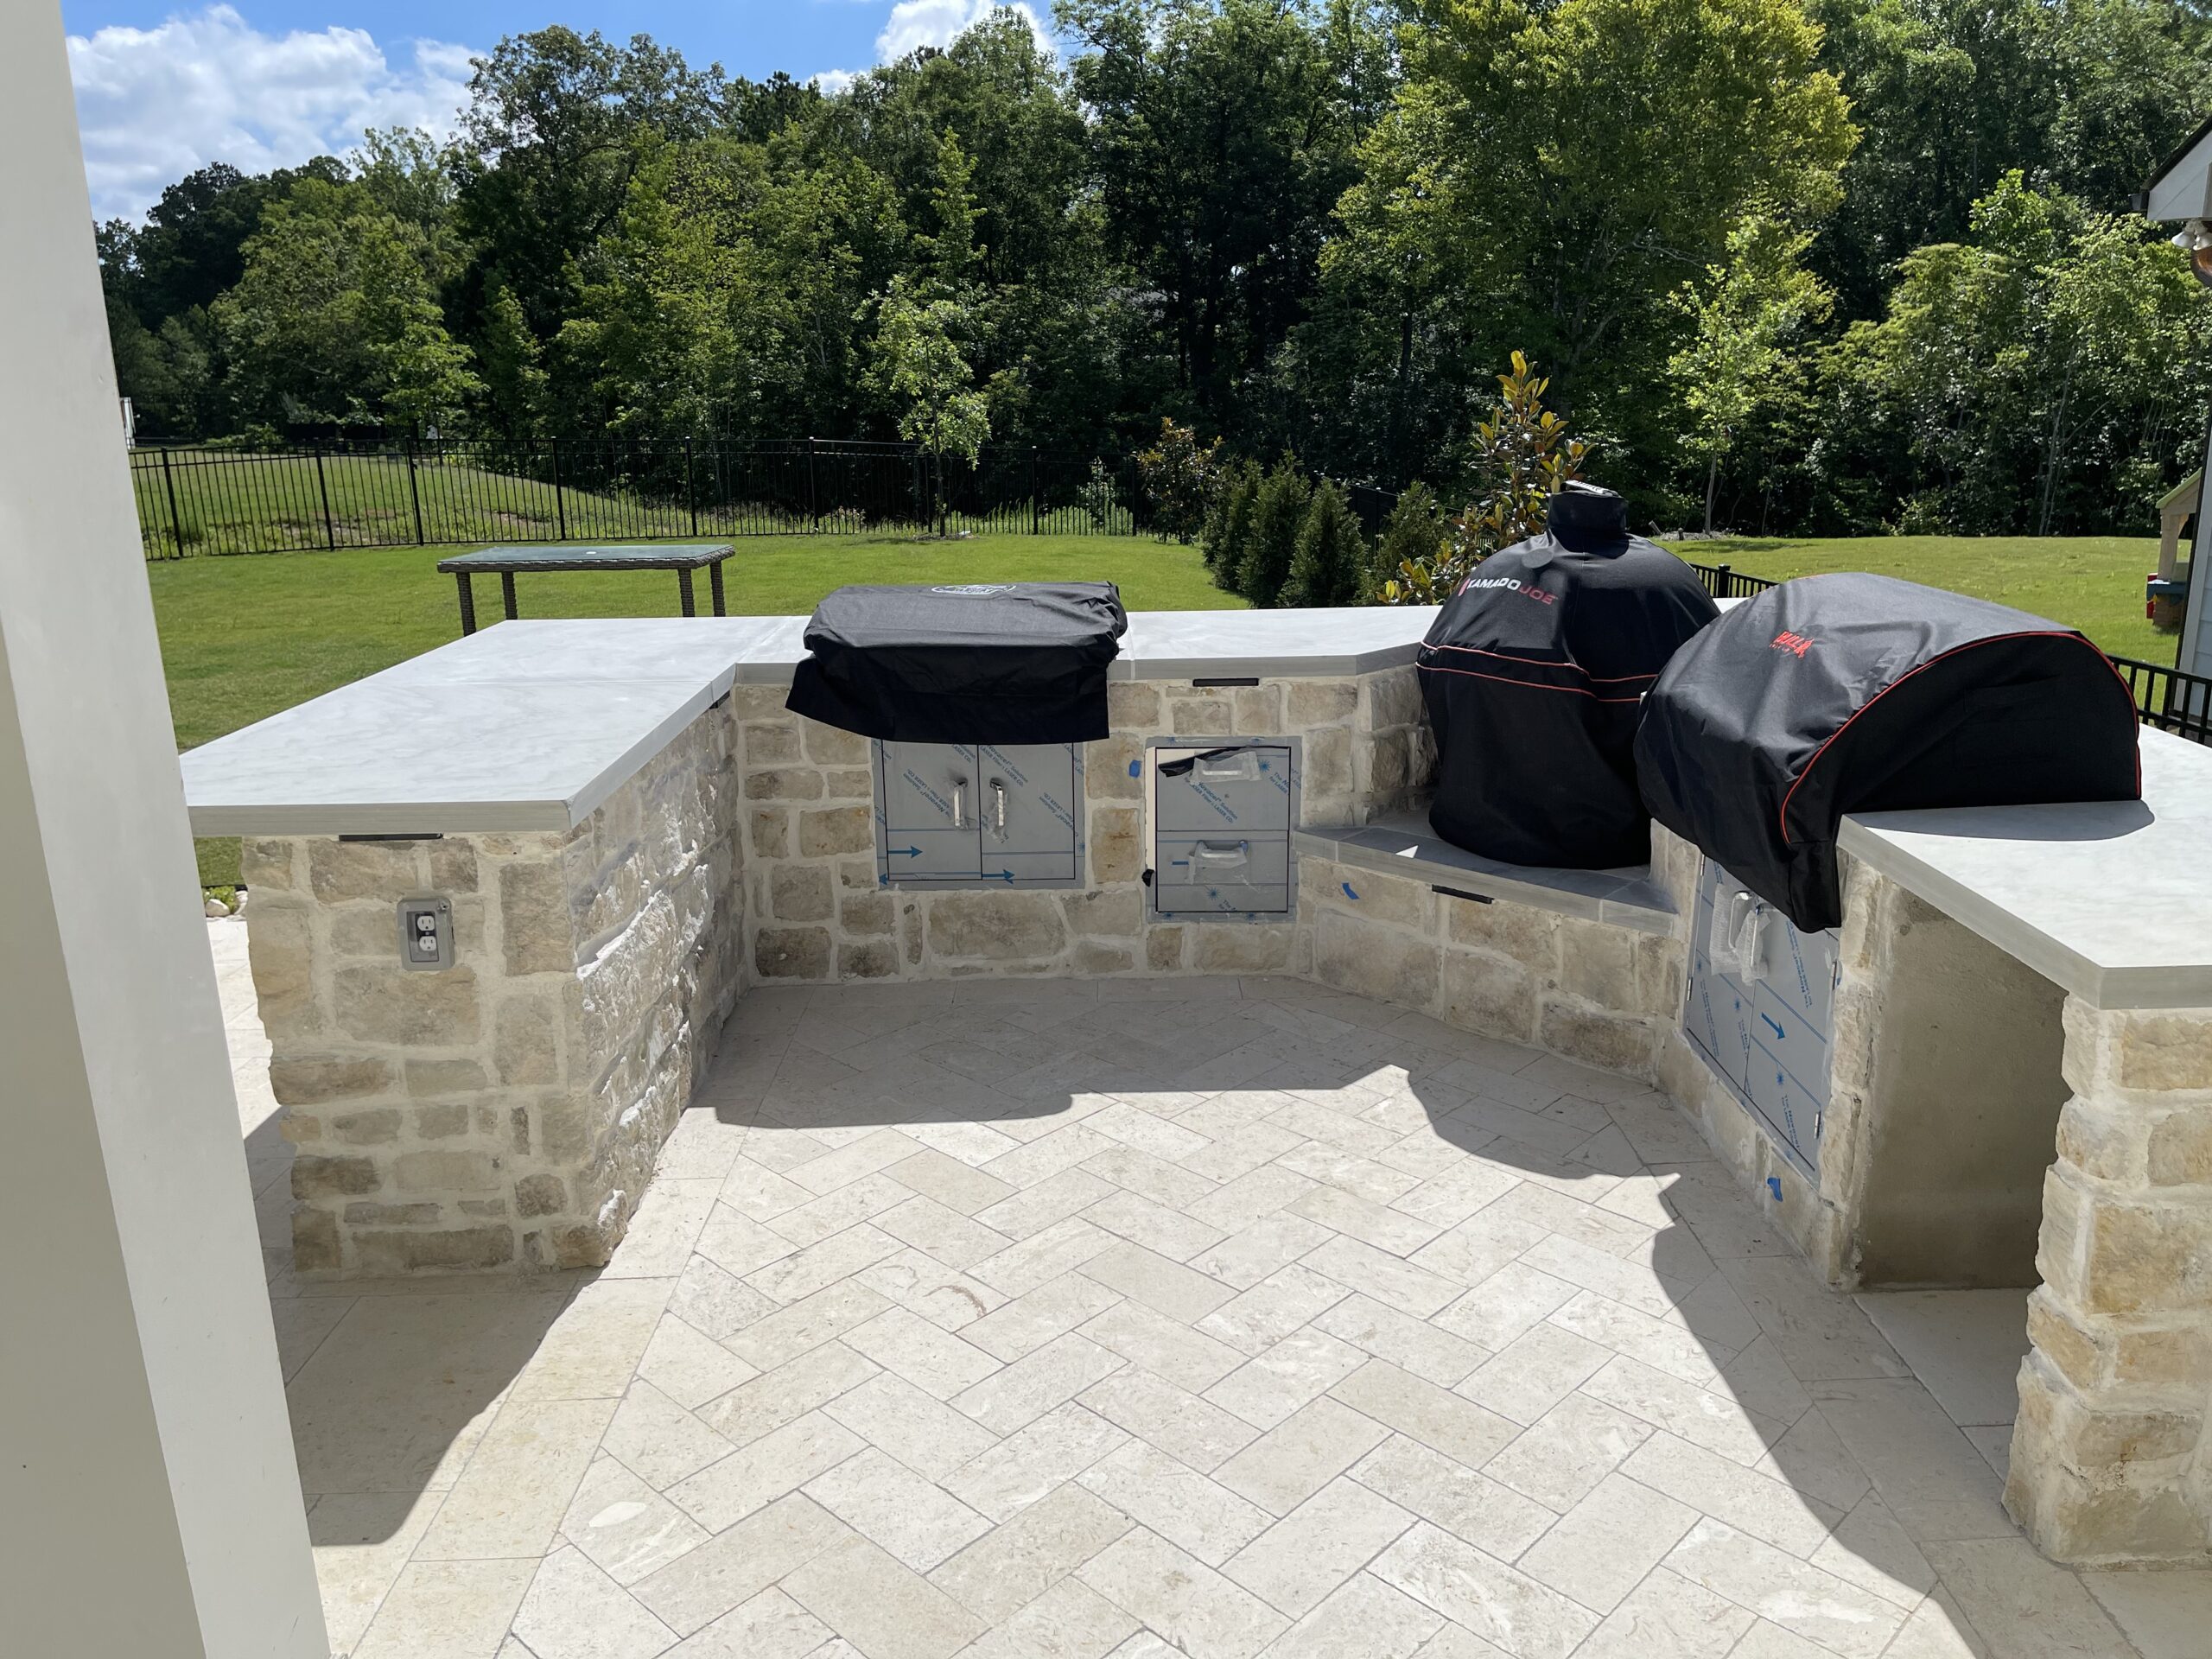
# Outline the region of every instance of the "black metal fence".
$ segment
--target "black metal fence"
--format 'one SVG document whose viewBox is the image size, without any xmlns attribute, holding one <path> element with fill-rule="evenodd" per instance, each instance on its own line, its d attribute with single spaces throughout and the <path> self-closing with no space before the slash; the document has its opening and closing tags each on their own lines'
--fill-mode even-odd
<svg viewBox="0 0 2212 1659">
<path fill-rule="evenodd" d="M 906 527 L 1045 534 L 1129 533 L 1147 527 L 1133 461 L 1048 455 L 1033 449 L 987 448 L 976 462 L 938 461 L 909 444 L 819 440 L 752 441 L 518 438 L 359 442 L 270 448 L 201 447 L 135 449 L 130 461 L 147 558 L 385 545 L 655 539 L 838 533 Z"/>
<path fill-rule="evenodd" d="M 2191 674 L 2172 666 L 2108 654 L 2109 659 L 2127 685 L 2136 705 L 2140 722 L 2202 744 L 2212 745 L 2212 678 Z M 1726 565 L 1692 564 L 1714 598 L 1746 597 L 1777 585 L 1776 580 L 1747 575 Z"/>
</svg>

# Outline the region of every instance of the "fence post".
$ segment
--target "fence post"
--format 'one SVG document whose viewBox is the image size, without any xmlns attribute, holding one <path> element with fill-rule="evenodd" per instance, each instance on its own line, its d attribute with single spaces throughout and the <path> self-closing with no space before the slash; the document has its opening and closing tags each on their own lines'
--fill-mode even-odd
<svg viewBox="0 0 2212 1659">
<path fill-rule="evenodd" d="M 1714 594 L 1716 598 L 1731 596 L 1732 567 L 1725 563 L 1715 565 L 1716 577 Z"/>
<path fill-rule="evenodd" d="M 415 440 L 411 431 L 405 441 L 405 454 L 412 507 L 418 546 L 427 545 L 419 494 L 415 450 Z"/>
<path fill-rule="evenodd" d="M 820 526 L 820 513 L 816 469 L 816 460 L 818 439 L 810 435 L 808 441 L 807 467 L 808 497 L 808 508 L 811 531 L 818 532 Z"/>
<path fill-rule="evenodd" d="M 325 520 L 327 547 L 334 550 L 334 531 L 327 486 L 322 448 L 318 446 L 314 452 L 323 516 Z"/>
<path fill-rule="evenodd" d="M 1041 534 L 1041 504 L 1039 492 L 1038 448 L 1033 444 L 1030 449 L 1029 480 L 1032 511 L 1032 535 Z"/>
<path fill-rule="evenodd" d="M 169 449 L 165 445 L 161 451 L 162 467 L 165 488 L 172 520 L 173 536 L 178 558 L 184 556 L 181 520 L 174 482 Z"/>
<path fill-rule="evenodd" d="M 691 534 L 696 537 L 699 534 L 698 514 L 693 478 L 693 440 L 688 435 L 684 441 L 684 472 L 686 499 L 690 516 Z"/>
<path fill-rule="evenodd" d="M 566 542 L 565 512 L 558 463 L 558 437 L 548 439 L 551 476 L 556 498 L 557 540 Z"/>
</svg>

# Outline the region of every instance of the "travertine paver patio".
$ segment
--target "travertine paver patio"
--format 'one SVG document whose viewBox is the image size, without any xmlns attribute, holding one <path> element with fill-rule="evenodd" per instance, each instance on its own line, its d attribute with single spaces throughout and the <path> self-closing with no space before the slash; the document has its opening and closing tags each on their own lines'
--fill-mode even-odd
<svg viewBox="0 0 2212 1659">
<path fill-rule="evenodd" d="M 1274 980 L 997 981 L 749 993 L 613 1264 L 596 1276 L 306 1285 L 284 1266 L 285 1151 L 273 1135 L 238 925 L 214 923 L 298 1450 L 335 1653 L 361 1659 L 1082 1657 L 1522 1659 L 1928 1659 L 2201 1654 L 2212 1605 L 2206 1574 L 2076 1574 L 2042 1560 L 1998 1505 L 2001 1433 L 1969 1441 L 1853 1302 L 1821 1287 L 1676 1113 L 1637 1085 L 1303 983 Z"/>
</svg>

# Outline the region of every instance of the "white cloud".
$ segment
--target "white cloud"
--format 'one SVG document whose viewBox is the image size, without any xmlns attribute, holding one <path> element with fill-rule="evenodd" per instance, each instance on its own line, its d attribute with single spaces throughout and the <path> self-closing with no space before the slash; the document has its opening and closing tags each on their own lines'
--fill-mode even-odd
<svg viewBox="0 0 2212 1659">
<path fill-rule="evenodd" d="M 986 19 L 995 8 L 994 0 L 897 0 L 876 42 L 879 61 L 893 62 L 921 47 L 946 47 L 965 29 Z M 1009 8 L 1021 16 L 1043 50 L 1055 51 L 1052 37 L 1028 3 L 1014 3 Z"/>
<path fill-rule="evenodd" d="M 94 213 L 101 218 L 142 213 L 168 184 L 200 166 L 220 161 L 252 173 L 352 149 L 366 127 L 411 126 L 448 134 L 467 97 L 469 48 L 421 39 L 407 43 L 406 61 L 396 67 L 366 31 L 340 27 L 274 36 L 257 30 L 232 7 L 219 4 L 147 29 L 113 26 L 67 41 Z"/>
<path fill-rule="evenodd" d="M 859 77 L 859 72 L 839 69 L 834 69 L 818 73 L 811 78 L 811 83 L 825 96 L 833 97 L 842 94 L 849 90 Z"/>
</svg>

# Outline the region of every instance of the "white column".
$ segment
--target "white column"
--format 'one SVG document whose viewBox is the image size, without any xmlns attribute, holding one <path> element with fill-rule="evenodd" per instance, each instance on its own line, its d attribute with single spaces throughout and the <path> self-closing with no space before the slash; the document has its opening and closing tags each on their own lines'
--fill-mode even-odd
<svg viewBox="0 0 2212 1659">
<path fill-rule="evenodd" d="M 60 22 L 54 0 L 22 0 L 0 12 L 0 1647 L 25 1655 L 130 1656 L 135 1659 L 322 1659 L 328 1653 L 315 1581 L 124 448 Z"/>
</svg>

